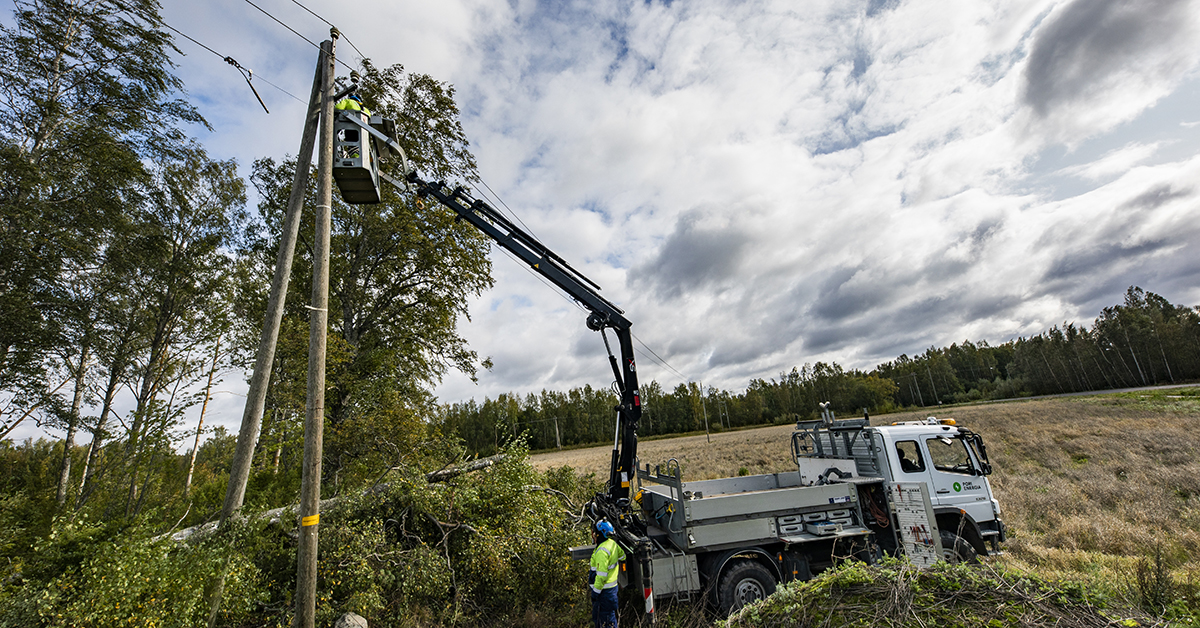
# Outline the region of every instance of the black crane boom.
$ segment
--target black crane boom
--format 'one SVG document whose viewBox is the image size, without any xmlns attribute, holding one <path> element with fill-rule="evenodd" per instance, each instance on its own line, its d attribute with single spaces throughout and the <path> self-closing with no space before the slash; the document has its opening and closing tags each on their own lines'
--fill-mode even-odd
<svg viewBox="0 0 1200 628">
<path fill-rule="evenodd" d="M 614 444 L 608 490 L 600 510 L 617 517 L 628 511 L 630 483 L 636 470 L 637 458 L 637 429 L 642 411 L 632 340 L 631 323 L 620 308 L 599 294 L 599 286 L 585 276 L 527 232 L 516 226 L 498 211 L 483 200 L 471 198 L 462 187 L 449 188 L 444 182 L 428 182 L 421 179 L 413 170 L 406 176 L 418 196 L 432 197 L 480 230 L 500 246 L 516 255 L 537 272 L 589 310 L 587 326 L 595 331 L 613 330 L 617 338 L 620 356 L 619 361 L 609 347 L 609 356 L 620 397 L 620 404 L 615 408 L 618 416 L 618 436 Z"/>
</svg>

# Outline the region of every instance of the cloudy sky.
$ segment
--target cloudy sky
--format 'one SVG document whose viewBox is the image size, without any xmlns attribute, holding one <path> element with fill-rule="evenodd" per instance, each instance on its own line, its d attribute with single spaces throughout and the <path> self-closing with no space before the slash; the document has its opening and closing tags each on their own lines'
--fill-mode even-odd
<svg viewBox="0 0 1200 628">
<path fill-rule="evenodd" d="M 634 333 L 679 374 L 642 356 L 638 371 L 670 388 L 685 378 L 732 389 L 820 359 L 860 368 L 964 339 L 1000 342 L 1066 321 L 1088 322 L 1135 284 L 1182 304 L 1200 304 L 1200 256 L 1188 246 L 1200 240 L 1200 6 L 1198 0 L 811 1 L 670 1 L 301 0 L 348 36 L 338 43 L 338 57 L 352 64 L 361 52 L 379 65 L 399 64 L 453 84 L 482 177 L 545 243 L 599 283 L 634 323 Z M 244 0 L 166 1 L 166 22 L 249 69 L 271 113 L 265 114 L 238 73 L 212 53 L 179 37 L 178 73 L 215 132 L 195 130 L 214 155 L 248 165 L 255 158 L 296 152 L 304 104 L 266 82 L 306 99 L 317 50 Z M 473 347 L 496 364 L 475 383 L 449 376 L 437 392 L 444 402 L 610 381 L 602 340 L 584 327 L 585 313 L 496 250 L 495 288 L 473 304 L 463 330 Z M 328 27 L 292 0 L 253 1 L 313 42 L 328 38 Z M 217 421 L 236 426 L 243 401 L 231 393 L 218 402 Z"/>
</svg>

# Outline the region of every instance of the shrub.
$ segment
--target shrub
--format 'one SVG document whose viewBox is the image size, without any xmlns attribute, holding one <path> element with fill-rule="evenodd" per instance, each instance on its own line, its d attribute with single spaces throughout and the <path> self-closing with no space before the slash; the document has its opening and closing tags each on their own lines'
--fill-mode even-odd
<svg viewBox="0 0 1200 628">
<path fill-rule="evenodd" d="M 49 534 L 38 541 L 34 552 L 18 583 L 6 588 L 0 600 L 0 626 L 98 626 L 131 625 L 181 628 L 204 624 L 207 617 L 205 587 L 228 560 L 225 590 L 230 603 L 224 609 L 226 616 L 234 619 L 253 609 L 262 595 L 259 570 L 245 557 L 225 544 L 206 543 L 195 546 L 181 546 L 167 539 L 151 537 L 149 525 L 141 524 L 121 529 L 80 519 L 73 521 L 63 518 L 55 521 Z"/>
<path fill-rule="evenodd" d="M 886 559 L 873 566 L 850 560 L 810 581 L 790 583 L 779 588 L 774 596 L 744 608 L 724 622 L 724 627 L 825 626 L 832 628 L 851 626 L 923 627 L 928 626 L 984 626 L 989 628 L 1054 626 L 1083 628 L 1110 626 L 1112 620 L 1102 612 L 1103 598 L 1076 584 L 1048 582 L 1028 574 L 983 566 L 938 564 L 928 569 L 919 569 L 902 560 Z"/>
</svg>

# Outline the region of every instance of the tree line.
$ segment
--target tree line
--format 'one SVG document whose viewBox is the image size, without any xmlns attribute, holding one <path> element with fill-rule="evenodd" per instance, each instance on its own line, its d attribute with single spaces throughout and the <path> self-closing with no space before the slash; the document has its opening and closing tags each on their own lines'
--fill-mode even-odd
<svg viewBox="0 0 1200 628">
<path fill-rule="evenodd" d="M 202 426 L 210 400 L 227 376 L 248 371 L 256 351 L 286 205 L 297 166 L 295 158 L 263 156 L 242 177 L 235 162 L 214 158 L 191 133 L 210 129 L 173 72 L 175 46 L 155 0 L 15 0 L 12 19 L 0 22 L 0 326 L 0 625 L 202 625 L 207 622 L 212 582 L 225 582 L 217 625 L 289 624 L 296 574 L 293 523 L 238 522 L 207 541 L 180 546 L 161 534 L 215 519 L 224 501 L 236 436 Z M 319 578 L 322 624 L 332 623 L 335 612 L 354 609 L 380 623 L 413 616 L 461 624 L 465 618 L 516 616 L 548 602 L 560 610 L 568 593 L 550 583 L 583 578 L 558 548 L 582 541 L 559 502 L 593 493 L 570 473 L 541 478 L 529 467 L 519 446 L 491 470 L 456 479 L 454 492 L 426 480 L 428 472 L 455 465 L 467 455 L 458 442 L 432 433 L 433 386 L 451 368 L 471 375 L 484 364 L 461 336 L 456 321 L 492 282 L 488 240 L 449 212 L 388 186 L 377 206 L 350 206 L 334 196 L 322 496 L 343 499 L 344 509 L 323 512 Z M 302 473 L 316 177 L 310 176 L 280 334 L 244 507 L 248 512 L 286 506 L 296 501 Z M 479 180 L 450 84 L 365 60 L 357 67 L 359 91 L 369 109 L 397 121 L 399 139 L 412 164 L 431 179 L 469 187 Z M 65 439 L 12 441 L 14 430 L 31 424 L 63 431 Z M 525 563 L 497 559 L 486 553 L 500 547 L 520 552 Z M 396 163 L 384 163 L 393 179 L 403 178 Z M 554 491 L 529 491 L 544 482 Z"/>
<path fill-rule="evenodd" d="M 148 511 L 189 524 L 213 515 L 223 494 L 232 436 L 184 419 L 206 405 L 226 375 L 249 369 L 256 350 L 295 160 L 264 157 L 253 162 L 247 182 L 234 161 L 215 159 L 191 133 L 212 130 L 199 110 L 188 102 L 170 57 L 178 52 L 153 0 L 16 0 L 12 18 L 0 26 L 0 333 L 0 488 L 29 500 L 27 530 L 38 530 L 51 517 L 74 512 L 104 519 L 133 519 Z M 450 368 L 473 374 L 481 362 L 457 331 L 457 319 L 492 280 L 486 239 L 445 211 L 388 186 L 379 205 L 361 206 L 334 200 L 327 393 L 326 477 L 329 496 L 392 465 L 426 435 L 433 386 Z M 311 177 L 256 461 L 252 501 L 283 505 L 299 483 L 307 365 L 308 321 L 316 177 Z M 358 68 L 360 92 L 371 110 L 397 120 L 399 137 L 413 165 L 434 179 L 469 185 L 478 180 L 450 85 L 396 66 L 378 68 L 365 59 Z M 15 444 L 5 438 L 29 423 L 66 433 L 60 442 Z M 248 207 L 250 185 L 257 192 L 258 206 Z"/>
<path fill-rule="evenodd" d="M 932 347 L 917 356 L 902 355 L 869 371 L 847 370 L 835 363 L 806 364 L 772 379 L 752 379 L 742 393 L 689 382 L 666 391 L 656 380 L 642 386 L 644 414 L 638 433 L 647 436 L 723 430 L 817 418 L 819 403 L 828 401 L 840 414 L 879 414 L 906 408 L 940 406 L 953 403 L 1186 382 L 1200 379 L 1200 316 L 1196 308 L 1174 305 L 1161 296 L 1130 286 L 1120 304 L 1104 308 L 1091 326 L 1064 323 L 1032 337 L 1020 337 L 992 347 L 987 341 L 955 343 L 943 348 Z M 522 434 L 535 450 L 612 441 L 614 435 L 616 394 L 586 386 L 565 392 L 547 391 L 528 395 L 502 394 L 496 398 L 441 405 L 437 421 L 439 428 L 462 439 L 468 448 L 485 456 Z"/>
</svg>

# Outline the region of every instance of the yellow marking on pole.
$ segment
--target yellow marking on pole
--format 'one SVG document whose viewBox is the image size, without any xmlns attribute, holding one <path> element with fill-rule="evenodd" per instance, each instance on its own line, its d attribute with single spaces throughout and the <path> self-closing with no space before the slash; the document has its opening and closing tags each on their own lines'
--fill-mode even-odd
<svg viewBox="0 0 1200 628">
<path fill-rule="evenodd" d="M 319 514 L 315 515 L 307 516 L 302 518 L 302 527 L 306 527 L 316 525 L 318 524 L 320 516 Z"/>
</svg>

